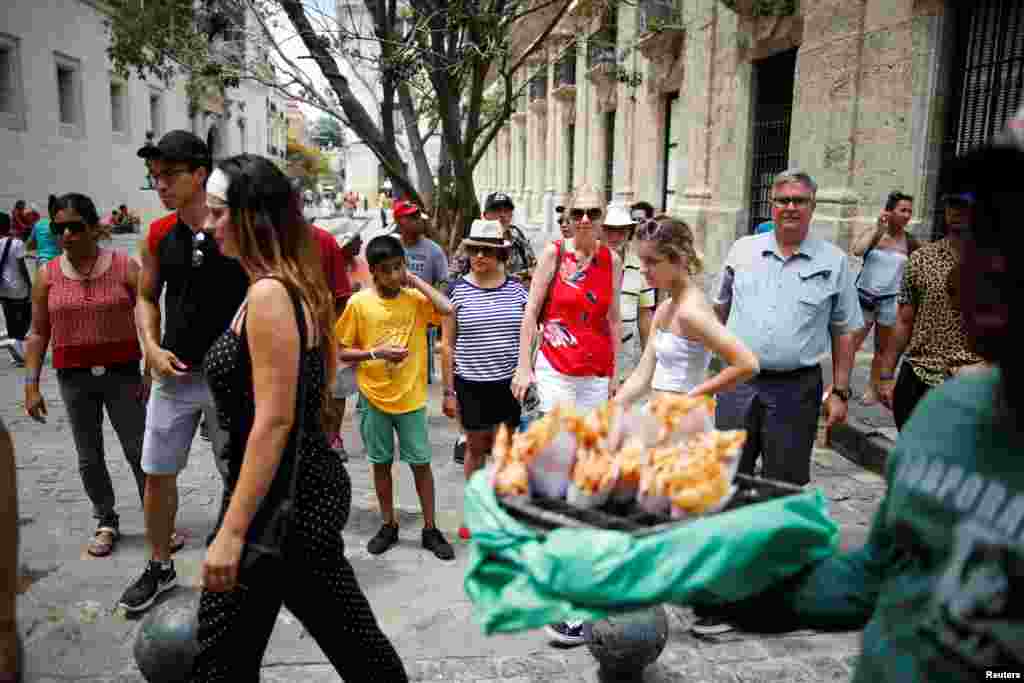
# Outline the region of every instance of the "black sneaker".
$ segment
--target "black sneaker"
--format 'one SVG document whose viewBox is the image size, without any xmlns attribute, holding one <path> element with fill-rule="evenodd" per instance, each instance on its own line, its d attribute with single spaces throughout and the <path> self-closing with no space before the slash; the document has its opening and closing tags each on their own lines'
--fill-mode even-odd
<svg viewBox="0 0 1024 683">
<path fill-rule="evenodd" d="M 559 622 L 561 623 L 552 624 L 545 626 L 544 629 L 550 640 L 555 643 L 567 646 L 576 646 L 586 643 L 586 636 L 584 630 L 584 622 Z"/>
<path fill-rule="evenodd" d="M 424 528 L 422 532 L 422 546 L 426 549 L 434 553 L 436 557 L 442 560 L 453 560 L 455 555 L 453 548 L 440 531 L 435 526 L 430 528 Z"/>
<path fill-rule="evenodd" d="M 465 436 L 460 436 L 456 442 L 453 451 L 454 451 L 453 458 L 455 463 L 460 465 L 464 464 L 466 447 L 466 440 Z"/>
<path fill-rule="evenodd" d="M 130 613 L 140 612 L 149 608 L 160 594 L 174 588 L 177 584 L 177 578 L 173 563 L 166 569 L 162 569 L 160 562 L 150 561 L 142 575 L 126 590 L 119 602 L 119 606 L 123 608 Z"/>
<path fill-rule="evenodd" d="M 692 625 L 690 630 L 694 635 L 701 636 L 720 635 L 734 630 L 734 626 L 722 617 L 716 616 L 705 616 L 698 618 L 696 622 Z"/>
<path fill-rule="evenodd" d="M 378 555 L 385 552 L 398 542 L 398 528 L 397 524 L 384 524 L 373 538 L 369 542 L 367 546 L 367 551 L 374 555 Z"/>
</svg>

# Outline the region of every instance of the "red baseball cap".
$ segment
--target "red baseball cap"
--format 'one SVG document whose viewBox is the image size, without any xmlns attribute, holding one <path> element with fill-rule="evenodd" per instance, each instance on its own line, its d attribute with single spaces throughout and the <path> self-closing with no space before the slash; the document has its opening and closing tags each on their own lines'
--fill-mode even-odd
<svg viewBox="0 0 1024 683">
<path fill-rule="evenodd" d="M 415 215 L 421 213 L 420 207 L 413 203 L 405 200 L 397 200 L 393 206 L 393 214 L 396 219 L 398 218 Z"/>
</svg>

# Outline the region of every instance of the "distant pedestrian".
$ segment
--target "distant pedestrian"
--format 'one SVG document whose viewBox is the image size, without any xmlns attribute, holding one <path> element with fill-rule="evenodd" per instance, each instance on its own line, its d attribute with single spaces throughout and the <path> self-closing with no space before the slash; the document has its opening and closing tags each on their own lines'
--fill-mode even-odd
<svg viewBox="0 0 1024 683">
<path fill-rule="evenodd" d="M 6 214 L 0 214 L 0 302 L 6 323 L 7 334 L 12 343 L 7 347 L 17 367 L 24 364 L 24 341 L 29 330 L 31 319 L 31 278 L 25 262 L 26 250 L 24 241 L 15 235 Z"/>
<path fill-rule="evenodd" d="M 557 206 L 555 210 L 557 218 L 556 221 L 564 244 L 569 248 L 575 233 L 574 227 L 574 223 L 570 221 L 566 213 L 564 206 Z"/>
<path fill-rule="evenodd" d="M 881 363 L 897 322 L 897 300 L 907 259 L 921 244 L 905 230 L 913 215 L 913 197 L 895 190 L 888 197 L 876 226 L 867 228 L 854 240 L 851 251 L 856 256 L 863 256 L 864 263 L 856 281 L 857 290 L 865 325 L 854 336 L 854 354 L 858 352 L 873 325 L 875 329 L 875 345 L 869 384 L 860 401 L 863 405 L 873 405 L 878 399 L 874 388 L 880 381 Z"/>
<path fill-rule="evenodd" d="M 451 304 L 445 296 L 406 269 L 406 255 L 400 240 L 391 235 L 381 235 L 370 241 L 366 249 L 366 257 L 373 280 L 372 287 L 361 291 L 352 297 L 335 329 L 340 348 L 339 358 L 342 362 L 357 363 L 360 430 L 373 469 L 374 485 L 383 520 L 381 528 L 368 544 L 368 551 L 375 555 L 385 552 L 398 542 L 399 532 L 393 498 L 394 441 L 397 433 L 400 460 L 411 466 L 424 520 L 421 541 L 424 548 L 443 560 L 454 559 L 454 550 L 437 527 L 435 517 L 435 493 L 426 416 L 427 326 L 440 324 L 441 318 L 452 313 Z"/>
<path fill-rule="evenodd" d="M 11 230 L 13 235 L 24 242 L 29 236 L 35 223 L 39 220 L 40 215 L 34 206 L 30 207 L 25 200 L 18 200 L 15 204 L 11 216 L 12 225 Z"/>
<path fill-rule="evenodd" d="M 104 410 L 113 425 L 135 480 L 141 505 L 145 498 L 145 476 L 141 464 L 149 380 L 141 374 L 142 350 L 137 336 L 135 316 L 140 268 L 126 253 L 99 247 L 99 242 L 107 233 L 90 198 L 74 193 L 54 199 L 52 229 L 61 236 L 64 253 L 47 264 L 38 274 L 33 289 L 33 331 L 26 344 L 25 409 L 38 422 L 46 422 L 47 408 L 39 386 L 44 355 L 52 342 L 52 356 L 61 395 L 66 408 L 78 459 L 78 470 L 98 523 L 86 551 L 95 558 L 110 555 L 120 538 L 119 516 L 115 507 L 115 494 L 105 457 L 103 430 Z"/>
<path fill-rule="evenodd" d="M 50 226 L 54 215 L 54 208 L 57 198 L 53 195 L 49 195 L 47 217 L 41 219 L 34 225 L 29 241 L 25 244 L 28 250 L 36 249 L 36 267 L 38 271 L 42 271 L 48 262 L 61 254 L 61 236 L 53 233 Z"/>
<path fill-rule="evenodd" d="M 623 277 L 621 291 L 622 336 L 617 365 L 620 380 L 624 380 L 636 367 L 647 344 L 656 307 L 656 291 L 646 280 L 641 271 L 641 264 L 634 239 L 636 222 L 623 206 L 609 205 L 604 221 L 604 243 L 617 253 L 623 264 Z"/>
<path fill-rule="evenodd" d="M 954 297 L 958 265 L 961 259 L 965 239 L 969 239 L 976 196 L 969 192 L 950 194 L 944 197 L 944 215 L 947 231 L 946 237 L 917 249 L 908 259 L 903 271 L 897 319 L 894 330 L 881 358 L 877 391 L 881 402 L 892 410 L 897 427 L 902 428 L 922 398 L 932 389 L 967 368 L 979 365 L 983 359 L 969 347 L 966 329 Z M 897 380 L 894 372 L 902 355 L 903 360 Z"/>
<path fill-rule="evenodd" d="M 522 406 L 511 391 L 511 383 L 518 359 L 520 334 L 528 293 L 519 281 L 506 275 L 505 267 L 512 244 L 504 236 L 504 230 L 498 221 L 475 220 L 463 242 L 471 260 L 471 271 L 454 282 L 451 289 L 451 302 L 456 313 L 444 318 L 444 344 L 442 348 L 442 373 L 444 389 L 443 411 L 447 417 L 457 418 L 467 435 L 467 450 L 464 467 L 466 481 L 484 464 L 485 456 L 491 451 L 498 426 L 505 423 L 512 432 L 519 427 Z M 460 537 L 468 540 L 470 531 L 463 525 L 459 530 Z"/>
</svg>

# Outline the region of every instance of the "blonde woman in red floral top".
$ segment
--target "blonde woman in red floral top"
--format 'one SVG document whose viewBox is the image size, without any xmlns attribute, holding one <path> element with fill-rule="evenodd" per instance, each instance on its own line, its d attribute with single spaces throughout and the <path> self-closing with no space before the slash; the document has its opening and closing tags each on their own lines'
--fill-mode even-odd
<svg viewBox="0 0 1024 683">
<path fill-rule="evenodd" d="M 105 459 L 102 429 L 103 410 L 108 414 L 136 480 L 141 502 L 143 497 L 145 477 L 140 464 L 144 429 L 146 384 L 140 371 L 142 353 L 136 332 L 134 312 L 140 268 L 126 253 L 101 248 L 97 242 L 104 232 L 93 202 L 87 196 L 71 193 L 57 199 L 51 229 L 63 244 L 63 255 L 49 262 L 40 272 L 32 289 L 33 310 L 32 331 L 26 344 L 25 404 L 27 413 L 38 422 L 46 422 L 47 407 L 39 388 L 42 360 L 48 346 L 53 342 L 53 363 L 78 454 L 80 474 L 98 524 L 87 551 L 96 557 L 111 554 L 119 535 L 119 518 L 115 511 L 115 495 Z"/>
</svg>

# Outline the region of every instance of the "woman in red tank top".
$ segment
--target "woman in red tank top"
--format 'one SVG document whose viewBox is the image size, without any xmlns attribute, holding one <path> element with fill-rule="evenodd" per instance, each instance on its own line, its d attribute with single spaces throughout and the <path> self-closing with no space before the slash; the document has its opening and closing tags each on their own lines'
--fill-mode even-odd
<svg viewBox="0 0 1024 683">
<path fill-rule="evenodd" d="M 604 199 L 596 190 L 587 187 L 577 195 L 566 214 L 576 233 L 572 240 L 560 240 L 547 245 L 538 264 L 522 326 L 519 363 L 512 385 L 514 394 L 521 400 L 531 382 L 536 381 L 541 412 L 549 412 L 558 404 L 569 403 L 584 413 L 607 401 L 617 388 L 616 357 L 621 338 L 619 300 L 622 276 L 622 264 L 618 256 L 601 242 Z M 541 331 L 540 346 L 534 367 L 531 353 L 539 326 Z"/>
<path fill-rule="evenodd" d="M 94 204 L 87 196 L 71 193 L 57 199 L 51 229 L 63 244 L 63 256 L 52 260 L 38 274 L 33 289 L 33 329 L 26 343 L 25 400 L 27 413 L 40 423 L 46 420 L 47 410 L 39 385 L 43 358 L 51 341 L 58 386 L 68 414 L 79 461 L 79 471 L 98 524 L 87 550 L 94 556 L 110 555 L 119 535 L 119 518 L 115 511 L 115 495 L 105 460 L 102 433 L 103 409 L 108 414 L 136 480 L 141 502 L 143 498 L 145 477 L 140 464 L 144 430 L 146 385 L 140 372 L 141 349 L 136 332 L 134 313 L 140 267 L 124 253 L 101 248 L 97 242 L 103 233 Z"/>
</svg>

